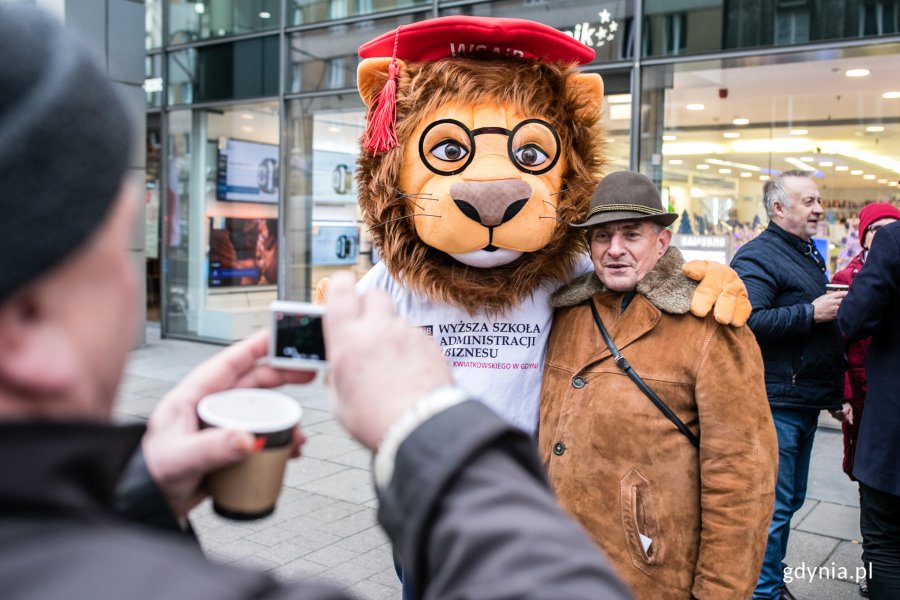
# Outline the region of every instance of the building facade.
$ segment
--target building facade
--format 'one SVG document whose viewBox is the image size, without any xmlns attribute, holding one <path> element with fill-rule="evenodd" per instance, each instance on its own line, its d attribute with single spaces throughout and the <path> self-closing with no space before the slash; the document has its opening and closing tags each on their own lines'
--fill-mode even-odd
<svg viewBox="0 0 900 600">
<path fill-rule="evenodd" d="M 149 318 L 160 318 L 163 335 L 222 342 L 237 339 L 266 324 L 268 303 L 276 299 L 309 300 L 316 283 L 338 268 L 355 268 L 361 275 L 377 258 L 358 215 L 354 171 L 366 111 L 355 90 L 358 45 L 398 26 L 431 17 L 457 14 L 525 18 L 546 23 L 595 48 L 596 60 L 585 69 L 600 73 L 605 80 L 604 121 L 610 170 L 637 169 L 658 182 L 669 210 L 679 213 L 677 242 L 692 255 L 724 259 L 767 224 L 760 200 L 763 181 L 782 171 L 800 168 L 816 176 L 828 213 L 820 235 L 838 265 L 845 238 L 852 240 L 855 215 L 867 201 L 897 201 L 900 153 L 900 1 L 846 0 L 498 0 L 488 2 L 413 0 L 146 0 L 146 243 Z"/>
</svg>

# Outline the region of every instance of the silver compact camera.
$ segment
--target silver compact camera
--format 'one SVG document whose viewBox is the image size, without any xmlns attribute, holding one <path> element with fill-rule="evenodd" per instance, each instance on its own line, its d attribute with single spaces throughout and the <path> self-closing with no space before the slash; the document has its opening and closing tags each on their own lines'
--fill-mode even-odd
<svg viewBox="0 0 900 600">
<path fill-rule="evenodd" d="M 305 302 L 277 301 L 271 304 L 272 332 L 269 354 L 269 363 L 277 368 L 286 369 L 310 370 L 321 369 L 327 365 L 322 322 L 325 311 L 325 306 Z"/>
</svg>

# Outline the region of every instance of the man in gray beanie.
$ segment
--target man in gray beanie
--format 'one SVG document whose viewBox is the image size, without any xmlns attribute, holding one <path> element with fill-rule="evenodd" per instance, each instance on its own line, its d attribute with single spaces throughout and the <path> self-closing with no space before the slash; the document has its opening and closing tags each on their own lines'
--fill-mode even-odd
<svg viewBox="0 0 900 600">
<path fill-rule="evenodd" d="M 286 586 L 268 574 L 206 562 L 193 538 L 182 530 L 188 512 L 203 496 L 201 477 L 254 451 L 253 435 L 217 429 L 197 430 L 196 405 L 203 395 L 235 387 L 269 387 L 312 380 L 314 373 L 276 370 L 265 364 L 268 331 L 234 345 L 196 369 L 161 400 L 146 427 L 110 425 L 117 390 L 136 321 L 136 279 L 125 251 L 138 197 L 123 181 L 131 136 L 120 100 L 79 43 L 51 18 L 36 9 L 0 5 L 0 238 L 5 244 L 0 256 L 0 587 L 4 599 L 272 599 L 347 600 L 345 592 L 308 583 Z M 359 299 L 351 275 L 338 273 L 330 287 L 325 328 L 336 414 L 355 438 L 375 452 L 381 523 L 405 556 L 414 557 L 409 572 L 421 597 L 621 599 L 627 595 L 586 535 L 556 507 L 529 439 L 454 387 L 440 351 L 424 333 L 394 316 L 389 298 L 376 292 Z"/>
</svg>

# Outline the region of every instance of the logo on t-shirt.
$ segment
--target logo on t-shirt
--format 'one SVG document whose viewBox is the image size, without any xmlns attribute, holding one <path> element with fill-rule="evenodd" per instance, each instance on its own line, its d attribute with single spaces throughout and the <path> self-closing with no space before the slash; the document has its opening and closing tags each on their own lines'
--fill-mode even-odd
<svg viewBox="0 0 900 600">
<path fill-rule="evenodd" d="M 433 325 L 421 325 L 422 328 L 425 333 L 430 336 L 433 336 Z"/>
</svg>

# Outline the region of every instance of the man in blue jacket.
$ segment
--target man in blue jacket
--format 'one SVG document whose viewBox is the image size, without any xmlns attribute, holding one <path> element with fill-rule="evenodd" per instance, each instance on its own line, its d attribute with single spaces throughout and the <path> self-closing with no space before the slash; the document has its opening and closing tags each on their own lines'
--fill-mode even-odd
<svg viewBox="0 0 900 600">
<path fill-rule="evenodd" d="M 756 337 L 763 355 L 766 389 L 778 437 L 779 465 L 775 504 L 763 566 L 753 598 L 794 598 L 783 584 L 784 560 L 792 516 L 805 500 L 810 458 L 819 412 L 824 409 L 840 409 L 842 395 L 843 353 L 841 336 L 835 321 L 838 308 L 846 292 L 826 293 L 827 278 L 825 261 L 811 240 L 823 215 L 818 188 L 808 171 L 786 171 L 765 184 L 763 203 L 770 220 L 767 230 L 740 249 L 731 264 L 746 285 L 752 308 L 748 324 Z"/>
<path fill-rule="evenodd" d="M 865 267 L 857 276 L 851 290 L 839 309 L 838 322 L 844 335 L 851 340 L 872 336 L 866 367 L 869 388 L 866 397 L 853 472 L 860 485 L 860 528 L 863 538 L 863 562 L 870 566 L 869 597 L 874 600 L 900 598 L 900 465 L 900 396 L 896 393 L 900 382 L 900 315 L 896 310 L 900 297 L 900 222 L 881 228 L 872 244 Z"/>
</svg>

